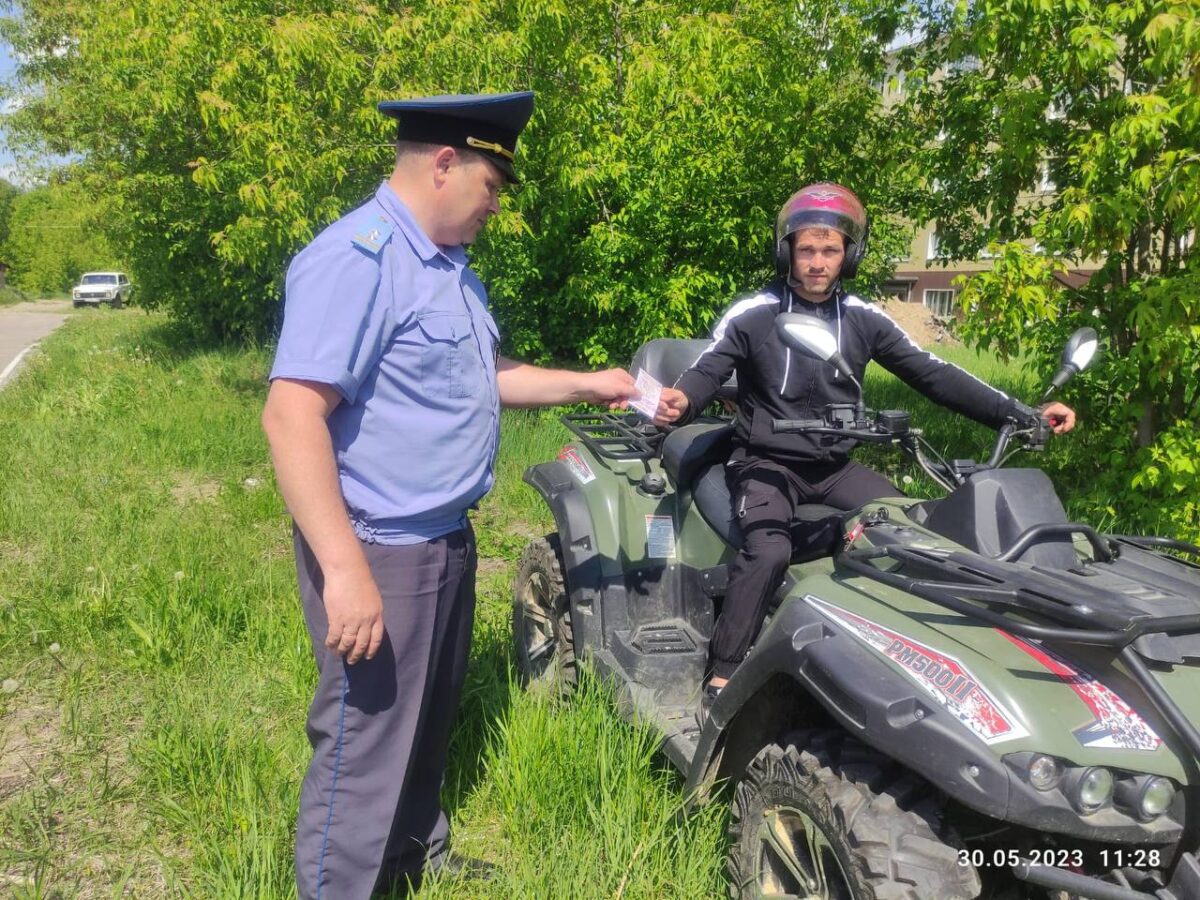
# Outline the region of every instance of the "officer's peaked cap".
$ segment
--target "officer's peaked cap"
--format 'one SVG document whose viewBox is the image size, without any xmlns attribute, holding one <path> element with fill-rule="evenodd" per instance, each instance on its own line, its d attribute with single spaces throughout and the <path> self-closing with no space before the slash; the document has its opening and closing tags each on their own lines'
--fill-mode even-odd
<svg viewBox="0 0 1200 900">
<path fill-rule="evenodd" d="M 379 111 L 398 120 L 398 139 L 403 140 L 474 149 L 498 166 L 512 182 L 517 180 L 514 167 L 517 139 L 532 114 L 534 98 L 532 90 L 509 93 L 460 95 L 446 95 L 379 102 Z"/>
</svg>

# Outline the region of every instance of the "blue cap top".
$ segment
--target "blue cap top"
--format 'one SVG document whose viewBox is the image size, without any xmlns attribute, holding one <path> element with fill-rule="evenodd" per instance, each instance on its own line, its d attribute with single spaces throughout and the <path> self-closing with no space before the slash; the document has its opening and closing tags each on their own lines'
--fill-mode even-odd
<svg viewBox="0 0 1200 900">
<path fill-rule="evenodd" d="M 446 95 L 379 102 L 379 111 L 398 120 L 398 139 L 473 149 L 481 153 L 500 168 L 510 180 L 516 181 L 514 164 L 517 139 L 532 114 L 534 98 L 532 90 L 499 94 Z"/>
</svg>

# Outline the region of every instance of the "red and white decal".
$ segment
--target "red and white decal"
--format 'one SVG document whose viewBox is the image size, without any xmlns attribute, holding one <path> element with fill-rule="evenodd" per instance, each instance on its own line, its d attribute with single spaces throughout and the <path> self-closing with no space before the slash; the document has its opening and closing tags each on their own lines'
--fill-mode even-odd
<svg viewBox="0 0 1200 900">
<path fill-rule="evenodd" d="M 1028 733 L 1019 720 L 982 686 L 969 669 L 956 659 L 914 640 L 811 595 L 806 595 L 805 600 L 817 610 L 899 666 L 901 670 L 984 742 L 990 744 L 1027 737 Z"/>
<path fill-rule="evenodd" d="M 1162 744 L 1162 740 L 1146 721 L 1118 695 L 1089 673 L 1078 669 L 1040 643 L 1031 641 L 1000 631 L 1002 635 L 1057 676 L 1075 692 L 1093 714 L 1094 720 L 1073 732 L 1083 747 L 1098 748 L 1154 751 Z"/>
<path fill-rule="evenodd" d="M 578 481 L 582 484 L 587 484 L 596 479 L 595 473 L 590 468 L 586 461 L 582 458 L 574 447 L 565 446 L 558 455 L 558 459 L 565 463 Z"/>
</svg>

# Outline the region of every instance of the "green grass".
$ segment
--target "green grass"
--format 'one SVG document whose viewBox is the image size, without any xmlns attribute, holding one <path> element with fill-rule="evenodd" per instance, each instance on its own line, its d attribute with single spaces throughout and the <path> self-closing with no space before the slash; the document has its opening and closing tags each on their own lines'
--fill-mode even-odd
<svg viewBox="0 0 1200 900">
<path fill-rule="evenodd" d="M 0 693 L 0 896 L 86 896 L 288 897 L 294 895 L 291 856 L 297 789 L 309 755 L 302 724 L 316 676 L 295 590 L 288 517 L 277 494 L 258 422 L 270 354 L 197 346 L 158 317 L 103 310 L 83 325 L 69 322 L 0 396 L 0 674 L 9 693 Z M 717 806 L 683 816 L 679 779 L 654 752 L 653 737 L 619 721 L 605 692 L 586 683 L 575 700 L 561 707 L 512 687 L 508 607 L 515 560 L 523 544 L 551 524 L 534 493 L 519 480 L 526 463 L 554 456 L 567 435 L 551 413 L 505 413 L 497 486 L 476 516 L 481 558 L 478 620 L 461 721 L 454 734 L 446 797 L 460 847 L 500 863 L 500 879 L 484 887 L 433 881 L 421 897 L 607 897 L 716 896 L 720 891 L 723 811 Z"/>
<path fill-rule="evenodd" d="M 18 289 L 8 285 L 0 286 L 0 307 L 26 302 L 30 299 L 28 295 Z"/>
</svg>

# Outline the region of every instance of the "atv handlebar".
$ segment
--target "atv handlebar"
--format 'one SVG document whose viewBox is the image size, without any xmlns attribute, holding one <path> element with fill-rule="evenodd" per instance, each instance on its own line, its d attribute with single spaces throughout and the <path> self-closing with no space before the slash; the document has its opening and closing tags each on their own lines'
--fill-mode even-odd
<svg viewBox="0 0 1200 900">
<path fill-rule="evenodd" d="M 972 473 L 1000 467 L 1012 452 L 1021 448 L 1037 451 L 1044 449 L 1053 430 L 1049 421 L 1022 407 L 1023 416 L 1010 418 L 998 431 L 990 456 L 986 461 L 964 460 L 946 460 L 923 438 L 920 429 L 909 428 L 908 413 L 896 410 L 871 411 L 853 404 L 831 404 L 825 408 L 825 416 L 820 419 L 772 419 L 772 432 L 817 435 L 877 444 L 897 443 L 934 480 L 949 491 L 964 483 Z M 1021 447 L 1008 450 L 1013 441 L 1020 441 Z"/>
<path fill-rule="evenodd" d="M 856 404 L 831 404 L 825 408 L 823 419 L 772 419 L 772 430 L 776 433 L 800 433 L 831 436 L 867 442 L 884 443 L 899 440 L 910 433 L 908 412 L 896 410 L 871 411 Z"/>
</svg>

